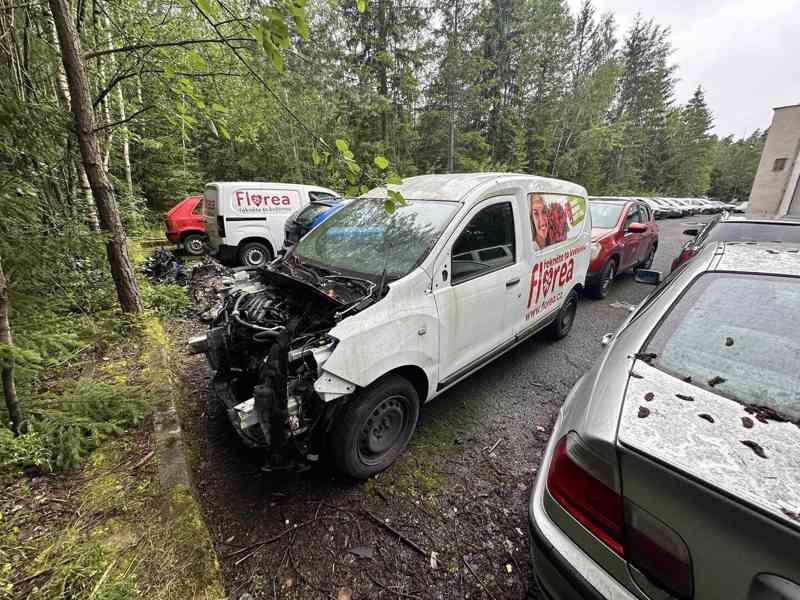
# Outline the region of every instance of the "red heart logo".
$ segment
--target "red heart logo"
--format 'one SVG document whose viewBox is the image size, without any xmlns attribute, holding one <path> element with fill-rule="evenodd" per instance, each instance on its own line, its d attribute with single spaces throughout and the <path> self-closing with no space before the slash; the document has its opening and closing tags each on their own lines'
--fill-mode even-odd
<svg viewBox="0 0 800 600">
<path fill-rule="evenodd" d="M 251 196 L 251 201 L 254 205 L 258 207 L 261 205 L 262 201 L 262 196 L 257 194 Z"/>
<path fill-rule="evenodd" d="M 550 289 L 550 285 L 552 280 L 552 270 L 547 270 L 544 275 L 543 282 L 543 295 L 545 296 L 549 293 Z"/>
</svg>

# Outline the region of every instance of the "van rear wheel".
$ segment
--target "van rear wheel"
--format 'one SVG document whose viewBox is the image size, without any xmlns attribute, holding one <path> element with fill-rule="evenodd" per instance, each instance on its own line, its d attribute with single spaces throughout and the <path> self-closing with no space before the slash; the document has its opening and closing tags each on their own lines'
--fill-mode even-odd
<svg viewBox="0 0 800 600">
<path fill-rule="evenodd" d="M 413 385 L 402 376 L 390 375 L 375 382 L 350 401 L 337 417 L 336 423 L 330 433 L 329 444 L 336 466 L 347 475 L 359 479 L 366 479 L 389 467 L 405 449 L 415 429 L 419 415 L 419 397 Z"/>
<path fill-rule="evenodd" d="M 578 293 L 573 289 L 569 294 L 562 305 L 556 318 L 548 327 L 547 332 L 552 339 L 562 339 L 568 335 L 573 325 L 577 311 L 578 299 Z"/>
<path fill-rule="evenodd" d="M 250 267 L 259 267 L 265 265 L 273 259 L 272 253 L 268 246 L 260 242 L 249 242 L 242 245 L 239 251 L 239 261 L 242 265 Z"/>
</svg>

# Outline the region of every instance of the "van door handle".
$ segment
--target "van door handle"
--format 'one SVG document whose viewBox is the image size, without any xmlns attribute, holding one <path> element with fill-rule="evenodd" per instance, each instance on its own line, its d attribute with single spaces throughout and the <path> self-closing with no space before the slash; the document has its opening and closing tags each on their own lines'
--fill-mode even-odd
<svg viewBox="0 0 800 600">
<path fill-rule="evenodd" d="M 506 287 L 511 287 L 520 283 L 520 278 L 519 277 L 508 280 L 506 283 Z"/>
</svg>

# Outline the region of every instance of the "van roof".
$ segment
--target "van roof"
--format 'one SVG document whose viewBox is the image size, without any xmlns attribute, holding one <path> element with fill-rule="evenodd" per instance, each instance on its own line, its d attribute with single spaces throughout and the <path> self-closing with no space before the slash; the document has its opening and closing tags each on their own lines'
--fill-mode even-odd
<svg viewBox="0 0 800 600">
<path fill-rule="evenodd" d="M 210 182 L 206 184 L 205 188 L 214 187 L 222 188 L 225 187 L 269 187 L 281 189 L 310 189 L 330 192 L 338 196 L 342 195 L 324 186 L 311 184 L 304 184 L 284 182 L 245 181 L 221 181 L 219 182 Z"/>
<path fill-rule="evenodd" d="M 406 199 L 417 200 L 438 200 L 461 201 L 469 194 L 480 187 L 501 188 L 507 185 L 524 183 L 529 187 L 539 192 L 587 196 L 583 187 L 573 183 L 556 179 L 523 174 L 490 172 L 491 173 L 464 173 L 424 175 L 404 178 L 402 184 L 387 186 L 392 190 L 400 192 Z M 383 186 L 369 191 L 362 197 L 387 197 L 387 188 Z"/>
</svg>

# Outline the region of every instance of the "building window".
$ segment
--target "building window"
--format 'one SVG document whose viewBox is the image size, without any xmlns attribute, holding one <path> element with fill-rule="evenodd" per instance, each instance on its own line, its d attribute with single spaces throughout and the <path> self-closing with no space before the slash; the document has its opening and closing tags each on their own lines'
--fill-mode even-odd
<svg viewBox="0 0 800 600">
<path fill-rule="evenodd" d="M 780 158 L 775 159 L 772 171 L 782 171 L 785 167 L 787 160 L 787 158 Z"/>
</svg>

